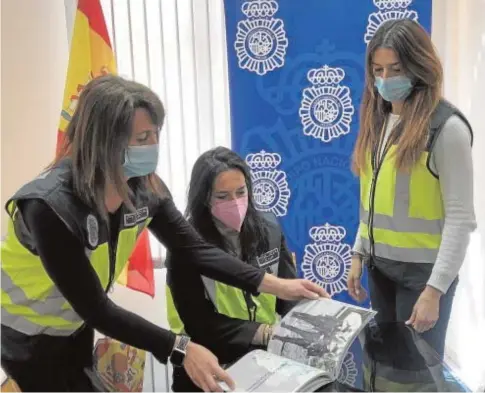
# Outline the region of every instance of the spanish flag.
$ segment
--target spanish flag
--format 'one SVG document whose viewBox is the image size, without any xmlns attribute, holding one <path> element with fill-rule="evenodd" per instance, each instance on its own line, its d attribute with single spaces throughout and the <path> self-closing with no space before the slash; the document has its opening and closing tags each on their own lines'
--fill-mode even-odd
<svg viewBox="0 0 485 393">
<path fill-rule="evenodd" d="M 66 129 L 76 107 L 80 93 L 85 85 L 92 79 L 108 73 L 116 74 L 116 64 L 101 5 L 99 0 L 78 0 L 74 27 L 71 44 L 69 61 L 57 141 L 58 150 L 62 145 Z M 154 296 L 154 281 L 153 262 L 151 256 L 148 234 L 146 229 L 140 237 L 136 247 L 120 277 L 118 278 L 118 282 L 132 289 Z"/>
</svg>

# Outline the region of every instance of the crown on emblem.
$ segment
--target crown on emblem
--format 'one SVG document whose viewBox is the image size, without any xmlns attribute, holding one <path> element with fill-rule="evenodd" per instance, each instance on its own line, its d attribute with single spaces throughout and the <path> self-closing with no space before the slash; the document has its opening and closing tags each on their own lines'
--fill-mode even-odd
<svg viewBox="0 0 485 393">
<path fill-rule="evenodd" d="M 310 82 L 315 85 L 335 85 L 340 83 L 345 77 L 345 73 L 343 69 L 338 67 L 336 68 L 329 67 L 328 65 L 324 65 L 322 68 L 312 69 L 307 73 L 307 77 Z"/>
<path fill-rule="evenodd" d="M 316 242 L 328 242 L 337 243 L 341 241 L 346 235 L 346 231 L 344 227 L 340 226 L 333 226 L 327 223 L 322 226 L 312 227 L 309 232 L 310 237 Z"/>
<path fill-rule="evenodd" d="M 374 0 L 375 5 L 379 10 L 384 11 L 395 9 L 401 9 L 406 8 L 411 4 L 413 0 Z"/>
<path fill-rule="evenodd" d="M 274 0 L 253 0 L 251 1 L 247 1 L 243 3 L 242 8 L 242 12 L 249 18 L 271 17 L 277 12 L 278 8 L 278 3 Z"/>
<path fill-rule="evenodd" d="M 281 156 L 277 153 L 268 153 L 263 150 L 259 153 L 254 153 L 246 155 L 246 161 L 250 168 L 254 170 L 259 169 L 273 169 L 277 167 L 281 162 Z"/>
</svg>

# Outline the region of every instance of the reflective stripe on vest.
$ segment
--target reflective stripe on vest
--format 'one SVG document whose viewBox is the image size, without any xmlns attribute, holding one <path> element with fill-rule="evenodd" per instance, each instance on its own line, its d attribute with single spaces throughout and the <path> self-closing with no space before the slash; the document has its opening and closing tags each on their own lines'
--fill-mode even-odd
<svg viewBox="0 0 485 393">
<path fill-rule="evenodd" d="M 213 304 L 219 313 L 234 318 L 245 319 L 250 319 L 248 307 L 245 300 L 243 291 L 239 289 L 206 277 L 202 275 L 202 278 L 206 292 L 206 296 Z M 276 321 L 276 300 L 275 296 L 266 294 L 261 294 L 258 296 L 250 296 L 256 307 L 254 318 L 256 322 L 268 324 L 274 324 Z M 271 273 L 276 275 L 278 271 L 279 262 L 271 265 Z"/>
<path fill-rule="evenodd" d="M 2 316 L 2 324 L 28 335 L 45 334 L 63 336 L 67 336 L 73 333 L 81 327 L 83 322 L 60 292 L 47 274 L 39 257 L 33 254 L 20 243 L 15 233 L 12 220 L 9 220 L 8 236 L 2 246 L 1 290 Z M 150 218 L 138 225 L 124 229 L 119 234 L 116 255 L 115 279 L 119 276 L 130 256 L 140 233 L 148 225 Z M 109 259 L 108 244 L 99 244 L 95 250 L 86 250 L 86 254 L 97 274 L 104 289 L 108 285 L 109 277 Z"/>
<path fill-rule="evenodd" d="M 23 289 L 15 284 L 2 267 L 1 272 L 2 298 L 2 305 L 4 302 L 2 297 L 7 297 L 11 306 L 5 305 L 2 309 L 2 324 L 28 335 L 41 333 L 42 329 L 39 325 L 35 325 L 29 317 L 34 313 L 41 315 L 53 315 L 51 322 L 55 331 L 59 331 L 59 335 L 68 335 L 78 328 L 82 325 L 82 320 L 74 310 L 70 308 L 65 308 L 66 300 L 55 286 L 51 287 L 50 295 L 49 293 L 45 299 L 32 300 L 28 298 Z M 17 314 L 12 314 L 9 310 L 17 310 Z"/>
<path fill-rule="evenodd" d="M 218 313 L 226 315 L 230 317 L 245 320 L 249 320 L 249 316 L 243 292 L 239 289 L 202 276 L 203 283 L 206 290 L 206 296 L 213 304 Z M 257 306 L 255 320 L 260 323 L 271 324 L 275 324 L 277 319 L 276 310 L 276 297 L 268 294 L 260 294 L 258 297 L 252 296 L 253 301 Z M 166 285 L 166 293 L 167 317 L 170 328 L 174 333 L 179 334 L 184 332 L 184 326 L 175 306 L 169 285 Z M 271 272 L 277 275 L 279 262 L 271 266 Z"/>
<path fill-rule="evenodd" d="M 415 262 L 425 262 L 434 263 L 441 241 L 441 235 L 444 222 L 444 209 L 439 182 L 430 171 L 427 166 L 428 152 L 424 152 L 409 174 L 395 169 L 395 155 L 396 147 L 392 146 L 385 156 L 379 172 L 375 186 L 373 220 L 374 250 L 376 256 L 392 260 Z M 360 223 L 359 231 L 365 251 L 370 252 L 370 242 L 369 229 L 371 196 L 373 179 L 373 173 L 369 154 L 366 167 L 360 176 L 361 190 Z"/>
</svg>

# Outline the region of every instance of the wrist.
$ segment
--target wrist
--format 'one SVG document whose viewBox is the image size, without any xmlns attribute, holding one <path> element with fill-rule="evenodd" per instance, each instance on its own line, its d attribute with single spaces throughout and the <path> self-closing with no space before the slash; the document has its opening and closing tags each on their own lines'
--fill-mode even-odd
<svg viewBox="0 0 485 393">
<path fill-rule="evenodd" d="M 351 262 L 354 263 L 361 263 L 363 258 L 363 255 L 356 253 L 354 254 L 352 254 L 351 258 Z"/>
<path fill-rule="evenodd" d="M 364 253 L 356 250 L 351 250 L 351 254 L 352 258 L 357 257 L 362 258 L 364 255 Z"/>
<path fill-rule="evenodd" d="M 265 330 L 264 342 L 266 346 L 268 345 L 273 335 L 273 326 L 271 325 L 266 325 Z"/>
<path fill-rule="evenodd" d="M 264 330 L 266 325 L 262 324 L 257 328 L 257 329 L 253 337 L 251 344 L 256 346 L 263 345 L 264 343 Z"/>
<path fill-rule="evenodd" d="M 262 342 L 264 346 L 267 346 L 269 342 L 270 334 L 270 325 L 265 324 L 263 330 L 263 338 Z"/>
<path fill-rule="evenodd" d="M 174 367 L 179 367 L 183 366 L 187 351 L 188 351 L 191 345 L 190 337 L 183 335 L 177 335 L 175 341 L 172 351 L 170 355 L 170 360 Z"/>
<path fill-rule="evenodd" d="M 440 298 L 443 294 L 442 292 L 435 288 L 429 285 L 428 284 L 425 288 L 425 290 L 423 291 L 426 296 L 436 299 L 440 299 Z"/>
</svg>

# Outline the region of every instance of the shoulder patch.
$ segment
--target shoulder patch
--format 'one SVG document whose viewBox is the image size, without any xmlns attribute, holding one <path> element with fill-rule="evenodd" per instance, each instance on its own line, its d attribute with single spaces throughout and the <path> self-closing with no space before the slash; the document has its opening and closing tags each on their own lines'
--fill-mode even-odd
<svg viewBox="0 0 485 393">
<path fill-rule="evenodd" d="M 88 241 L 91 247 L 93 247 L 93 248 L 97 246 L 99 242 L 99 227 L 98 222 L 95 216 L 91 214 L 90 213 L 87 217 L 86 222 L 86 226 L 88 237 Z"/>
<path fill-rule="evenodd" d="M 280 257 L 280 253 L 278 248 L 275 248 L 257 257 L 257 261 L 259 268 L 265 268 L 270 266 L 279 262 Z"/>
</svg>

